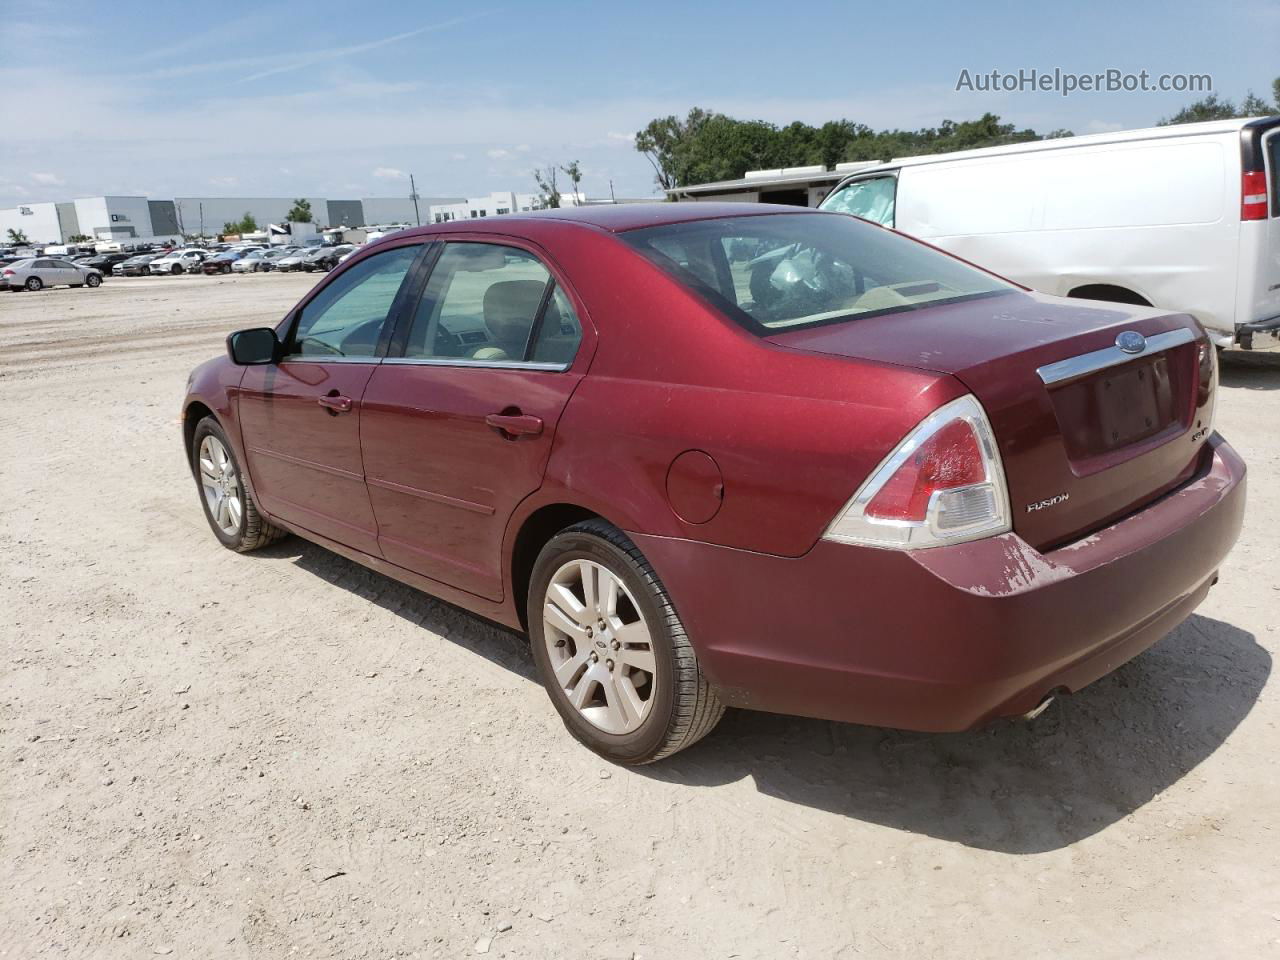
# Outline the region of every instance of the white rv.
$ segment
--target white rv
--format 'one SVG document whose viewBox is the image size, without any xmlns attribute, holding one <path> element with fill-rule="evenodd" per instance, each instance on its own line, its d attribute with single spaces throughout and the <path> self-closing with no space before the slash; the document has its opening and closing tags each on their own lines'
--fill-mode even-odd
<svg viewBox="0 0 1280 960">
<path fill-rule="evenodd" d="M 910 234 L 1037 290 L 1052 294 L 1157 306 L 1193 314 L 1220 345 L 1262 350 L 1280 348 L 1280 117 L 1189 124 L 1058 139 L 939 155 L 905 158 L 861 170 L 842 181 L 821 204 L 823 209 L 854 214 Z"/>
</svg>

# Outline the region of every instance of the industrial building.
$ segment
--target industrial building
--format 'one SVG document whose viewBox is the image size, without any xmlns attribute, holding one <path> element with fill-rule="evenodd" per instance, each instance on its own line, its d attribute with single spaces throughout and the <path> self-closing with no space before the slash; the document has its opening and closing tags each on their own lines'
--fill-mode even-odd
<svg viewBox="0 0 1280 960">
<path fill-rule="evenodd" d="M 0 210 L 0 245 L 7 242 L 10 229 L 23 235 L 33 244 L 68 243 L 74 236 L 86 236 L 96 240 L 146 240 L 194 235 L 214 236 L 222 232 L 223 225 L 251 214 L 260 227 L 283 222 L 298 197 L 182 197 L 171 200 L 151 200 L 145 197 L 103 196 L 63 202 L 30 203 Z M 416 214 L 414 200 L 405 196 L 341 200 L 307 197 L 317 227 L 431 223 L 433 207 L 453 209 L 467 202 L 464 197 L 418 197 Z"/>
</svg>

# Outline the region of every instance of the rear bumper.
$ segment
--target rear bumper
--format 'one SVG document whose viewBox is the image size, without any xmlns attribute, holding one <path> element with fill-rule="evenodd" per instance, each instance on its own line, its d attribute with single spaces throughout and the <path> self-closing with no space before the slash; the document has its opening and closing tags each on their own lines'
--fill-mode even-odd
<svg viewBox="0 0 1280 960">
<path fill-rule="evenodd" d="M 1040 554 L 1014 534 L 910 553 L 821 542 L 803 557 L 789 559 L 670 538 L 632 535 L 667 585 L 707 674 L 728 705 L 923 731 L 954 731 L 972 728 L 996 717 L 1029 712 L 1051 691 L 1075 691 L 1139 654 L 1186 618 L 1204 597 L 1241 528 L 1245 499 L 1245 466 L 1230 446 L 1215 434 L 1209 466 L 1189 483 L 1138 513 L 1065 548 Z"/>
<path fill-rule="evenodd" d="M 1255 321 L 1239 325 L 1237 329 L 1237 341 L 1242 349 L 1258 351 L 1271 351 L 1280 350 L 1280 316 L 1268 319 Z"/>
</svg>

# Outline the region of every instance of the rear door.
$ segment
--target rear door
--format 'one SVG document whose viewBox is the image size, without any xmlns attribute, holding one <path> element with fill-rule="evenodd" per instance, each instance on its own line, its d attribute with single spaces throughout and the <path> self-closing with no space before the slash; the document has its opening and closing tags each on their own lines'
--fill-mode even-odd
<svg viewBox="0 0 1280 960">
<path fill-rule="evenodd" d="M 247 367 L 238 396 L 238 411 L 253 490 L 264 510 L 305 529 L 373 555 L 378 555 L 376 526 L 365 483 L 359 442 L 365 389 L 385 350 L 392 323 L 412 296 L 414 269 L 426 246 L 412 242 L 368 256 L 332 278 L 300 307 L 285 338 L 285 357 L 277 364 Z"/>
<path fill-rule="evenodd" d="M 517 504 L 540 486 L 558 421 L 589 360 L 579 304 L 536 252 L 509 241 L 449 242 L 441 252 L 423 294 L 365 391 L 361 428 L 364 463 L 383 557 L 422 575 L 490 599 L 502 598 L 502 535 Z"/>
</svg>

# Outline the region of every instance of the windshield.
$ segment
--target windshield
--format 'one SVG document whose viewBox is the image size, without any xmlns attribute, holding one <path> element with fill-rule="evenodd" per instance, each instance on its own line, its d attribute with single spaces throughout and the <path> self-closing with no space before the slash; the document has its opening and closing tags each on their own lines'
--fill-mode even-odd
<svg viewBox="0 0 1280 960">
<path fill-rule="evenodd" d="M 973 298 L 997 295 L 1017 290 L 1013 285 L 896 233 L 841 215 L 786 214 L 750 216 L 680 223 L 627 232 L 622 239 L 747 328 L 760 335 Z"/>
</svg>

